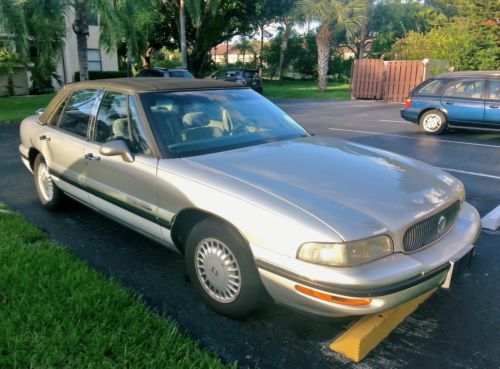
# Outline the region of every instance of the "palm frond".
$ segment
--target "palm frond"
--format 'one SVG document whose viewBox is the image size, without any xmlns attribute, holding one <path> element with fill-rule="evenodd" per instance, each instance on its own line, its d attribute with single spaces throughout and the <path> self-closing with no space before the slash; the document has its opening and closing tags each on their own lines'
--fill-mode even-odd
<svg viewBox="0 0 500 369">
<path fill-rule="evenodd" d="M 28 34 L 24 15 L 21 6 L 17 0 L 0 0 L 0 28 L 2 28 L 4 32 L 12 36 L 16 46 L 17 52 L 25 56 L 27 52 L 27 34 Z"/>
</svg>

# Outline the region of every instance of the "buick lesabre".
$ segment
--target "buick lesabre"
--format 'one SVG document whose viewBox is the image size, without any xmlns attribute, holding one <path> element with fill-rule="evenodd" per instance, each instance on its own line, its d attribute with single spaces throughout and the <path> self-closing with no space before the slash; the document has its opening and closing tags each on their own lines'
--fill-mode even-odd
<svg viewBox="0 0 500 369">
<path fill-rule="evenodd" d="M 270 296 L 275 302 L 300 310 L 326 316 L 360 315 L 378 312 L 402 303 L 438 286 L 448 286 L 456 265 L 470 259 L 480 230 L 478 213 L 465 199 L 464 185 L 453 176 L 437 168 L 403 156 L 354 143 L 310 134 L 274 104 L 247 87 L 222 81 L 151 78 L 135 78 L 80 82 L 63 88 L 43 112 L 25 119 L 20 127 L 22 161 L 33 174 L 37 194 L 42 206 L 54 210 L 70 197 L 182 254 L 193 285 L 207 304 L 217 312 L 232 317 L 245 316 L 259 306 L 263 296 Z"/>
</svg>

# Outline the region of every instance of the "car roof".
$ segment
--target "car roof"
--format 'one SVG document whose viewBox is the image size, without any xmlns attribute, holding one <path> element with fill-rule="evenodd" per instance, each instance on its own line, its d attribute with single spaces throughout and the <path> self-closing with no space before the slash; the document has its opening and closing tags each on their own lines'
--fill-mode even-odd
<svg viewBox="0 0 500 369">
<path fill-rule="evenodd" d="M 164 78 L 162 77 L 129 77 L 125 78 L 120 78 L 93 80 L 73 83 L 69 85 L 71 89 L 92 88 L 105 88 L 127 93 L 137 93 L 148 92 L 169 91 L 211 89 L 238 88 L 243 88 L 241 85 L 231 82 L 209 79 Z"/>
<path fill-rule="evenodd" d="M 185 68 L 173 68 L 157 67 L 153 67 L 152 70 L 169 71 L 189 71 Z"/>
<path fill-rule="evenodd" d="M 434 78 L 448 78 L 452 79 L 465 78 L 473 78 L 478 77 L 476 78 L 495 77 L 500 77 L 500 71 L 464 71 L 460 72 L 454 72 L 444 73 L 437 76 Z"/>
<path fill-rule="evenodd" d="M 222 68 L 218 70 L 239 70 L 244 71 L 257 72 L 259 71 L 255 69 L 245 68 L 232 68 L 228 67 L 226 68 Z"/>
<path fill-rule="evenodd" d="M 65 85 L 63 89 L 53 98 L 39 119 L 42 124 L 45 124 L 51 115 L 53 110 L 58 106 L 60 101 L 66 97 L 72 91 L 79 89 L 108 89 L 129 94 L 166 91 L 183 91 L 221 89 L 248 89 L 250 88 L 231 82 L 209 79 L 166 78 L 162 77 L 128 77 L 124 78 L 104 79 L 78 82 Z"/>
</svg>

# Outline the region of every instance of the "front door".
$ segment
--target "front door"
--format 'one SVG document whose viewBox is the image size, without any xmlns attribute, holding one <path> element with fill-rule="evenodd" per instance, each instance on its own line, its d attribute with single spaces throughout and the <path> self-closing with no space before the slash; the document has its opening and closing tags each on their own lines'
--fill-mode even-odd
<svg viewBox="0 0 500 369">
<path fill-rule="evenodd" d="M 485 101 L 485 110 L 484 123 L 490 125 L 496 125 L 497 128 L 500 128 L 500 79 L 490 79 L 489 82 L 489 93 Z"/>
<path fill-rule="evenodd" d="M 156 178 L 158 159 L 153 156 L 137 112 L 135 101 L 133 97 L 122 93 L 112 92 L 107 92 L 102 99 L 91 136 L 91 140 L 85 151 L 87 166 L 85 183 L 91 199 L 92 205 L 116 219 L 125 223 L 138 231 L 159 240 L 164 242 L 157 216 L 157 201 Z M 125 161 L 121 155 L 107 156 L 100 154 L 100 147 L 107 142 L 120 140 L 126 143 L 133 157 L 133 162 Z"/>
<path fill-rule="evenodd" d="M 89 122 L 94 110 L 96 101 L 100 92 L 92 89 L 84 89 L 76 91 L 60 105 L 56 112 L 44 129 L 43 134 L 37 138 L 42 141 L 41 150 L 55 183 L 65 192 L 81 201 L 88 203 L 90 199 L 84 189 L 86 169 L 84 154 L 88 142 Z"/>
<path fill-rule="evenodd" d="M 445 88 L 441 100 L 443 106 L 447 112 L 448 121 L 453 124 L 470 125 L 481 124 L 483 123 L 485 107 L 484 100 L 485 84 L 485 80 L 464 79 L 452 83 Z"/>
</svg>

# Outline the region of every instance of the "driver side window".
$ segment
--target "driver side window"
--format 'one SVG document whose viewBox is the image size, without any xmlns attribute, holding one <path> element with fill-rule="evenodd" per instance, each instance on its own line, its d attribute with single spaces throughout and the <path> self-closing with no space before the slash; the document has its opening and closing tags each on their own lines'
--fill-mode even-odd
<svg viewBox="0 0 500 369">
<path fill-rule="evenodd" d="M 113 92 L 107 92 L 101 103 L 97 117 L 95 127 L 95 141 L 101 143 L 118 140 L 124 141 L 131 152 L 136 154 L 153 155 L 147 143 L 146 136 L 143 130 L 136 107 L 132 98 L 125 94 Z"/>
</svg>

